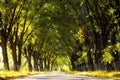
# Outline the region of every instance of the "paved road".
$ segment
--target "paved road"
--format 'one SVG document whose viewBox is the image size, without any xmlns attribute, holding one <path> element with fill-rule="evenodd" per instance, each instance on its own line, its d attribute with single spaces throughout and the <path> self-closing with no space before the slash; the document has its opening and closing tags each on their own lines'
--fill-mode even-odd
<svg viewBox="0 0 120 80">
<path fill-rule="evenodd" d="M 14 79 L 11 80 L 111 80 L 113 79 L 102 78 L 102 79 L 94 77 L 86 76 L 82 75 L 68 74 L 61 72 L 59 73 L 52 73 L 42 74 L 34 75 L 22 78 Z"/>
</svg>

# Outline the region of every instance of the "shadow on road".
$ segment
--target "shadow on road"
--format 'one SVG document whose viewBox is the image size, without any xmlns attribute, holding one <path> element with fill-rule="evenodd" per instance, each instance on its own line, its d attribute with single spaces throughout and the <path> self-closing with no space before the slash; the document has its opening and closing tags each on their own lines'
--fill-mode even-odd
<svg viewBox="0 0 120 80">
<path fill-rule="evenodd" d="M 33 75 L 27 77 L 15 79 L 11 79 L 14 80 L 113 80 L 111 79 L 103 78 L 99 78 L 82 75 L 74 74 L 67 74 L 62 72 L 58 73 L 59 72 L 54 73 L 48 72 L 47 74 L 43 74 Z"/>
</svg>

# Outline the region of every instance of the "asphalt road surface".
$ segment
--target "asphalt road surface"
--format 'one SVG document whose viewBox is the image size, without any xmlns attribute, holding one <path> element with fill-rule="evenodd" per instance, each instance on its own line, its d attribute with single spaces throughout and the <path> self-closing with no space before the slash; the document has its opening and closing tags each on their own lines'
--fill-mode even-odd
<svg viewBox="0 0 120 80">
<path fill-rule="evenodd" d="M 99 78 L 82 75 L 72 74 L 67 74 L 63 72 L 56 73 L 52 73 L 50 72 L 46 74 L 43 74 L 33 75 L 26 77 L 14 79 L 10 79 L 13 80 L 113 80 L 111 79 L 103 78 Z"/>
</svg>

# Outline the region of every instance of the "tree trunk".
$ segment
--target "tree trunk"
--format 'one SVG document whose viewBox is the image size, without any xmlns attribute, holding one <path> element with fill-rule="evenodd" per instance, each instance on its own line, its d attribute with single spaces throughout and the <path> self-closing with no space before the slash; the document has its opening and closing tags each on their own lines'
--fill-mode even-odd
<svg viewBox="0 0 120 80">
<path fill-rule="evenodd" d="M 75 66 L 74 62 L 71 58 L 70 62 L 71 60 L 72 70 L 74 71 L 76 67 Z"/>
<path fill-rule="evenodd" d="M 88 62 L 88 70 L 92 70 L 93 71 L 94 70 L 94 66 L 92 56 L 90 50 L 90 48 L 87 54 Z"/>
<path fill-rule="evenodd" d="M 35 59 L 34 57 L 34 67 L 35 71 L 39 71 L 38 66 L 38 59 Z"/>
<path fill-rule="evenodd" d="M 100 50 L 96 50 L 98 51 L 95 51 L 94 55 L 95 63 L 95 69 L 98 70 L 105 70 L 105 65 L 106 64 L 102 63 L 101 59 L 102 61 L 102 54 Z"/>
<path fill-rule="evenodd" d="M 2 41 L 2 47 L 1 45 L 2 49 L 3 61 L 5 70 L 8 71 L 10 70 L 9 65 L 8 57 L 7 50 L 7 38 L 6 40 L 3 36 Z"/>
<path fill-rule="evenodd" d="M 28 58 L 28 67 L 30 72 L 32 72 L 32 69 L 31 58 Z"/>
<path fill-rule="evenodd" d="M 116 71 L 120 71 L 120 62 L 118 60 L 114 60 L 113 64 L 114 66 L 114 70 Z"/>
<path fill-rule="evenodd" d="M 39 59 L 39 65 L 40 71 L 43 71 L 43 59 L 41 59 L 43 58 Z"/>
<path fill-rule="evenodd" d="M 44 60 L 44 70 L 46 71 L 47 64 L 47 60 L 45 58 Z"/>
<path fill-rule="evenodd" d="M 98 34 L 95 30 L 94 35 L 95 35 L 94 48 L 94 53 L 95 65 L 95 69 L 98 70 L 100 69 L 100 65 L 101 61 L 100 60 L 102 56 L 101 51 L 101 43 L 100 45 L 101 41 L 100 43 L 100 37 L 99 32 Z"/>
<path fill-rule="evenodd" d="M 24 53 L 28 63 L 28 67 L 29 71 L 32 71 L 32 67 L 31 60 L 31 52 L 32 54 L 31 46 L 28 46 L 28 49 L 24 47 Z"/>
<path fill-rule="evenodd" d="M 18 48 L 18 58 L 17 67 L 19 71 L 21 66 L 21 62 L 22 50 L 22 44 L 19 43 Z"/>
<path fill-rule="evenodd" d="M 94 56 L 96 68 L 96 70 L 105 70 L 105 65 L 102 61 L 102 55 L 103 55 L 102 51 L 105 47 L 106 48 L 108 37 L 108 36 L 103 33 L 104 34 L 100 34 L 99 32 L 94 31 L 95 38 L 94 45 Z"/>
<path fill-rule="evenodd" d="M 113 70 L 112 66 L 113 68 L 112 64 L 106 63 L 106 66 L 105 67 L 107 71 L 112 71 Z"/>
<path fill-rule="evenodd" d="M 38 64 L 39 54 L 35 51 L 33 54 L 34 66 L 35 71 L 39 71 L 38 65 L 39 66 Z"/>
<path fill-rule="evenodd" d="M 50 60 L 48 60 L 47 66 L 47 70 L 50 71 Z"/>
<path fill-rule="evenodd" d="M 72 64 L 72 69 L 73 71 L 76 70 L 75 60 L 76 61 L 77 61 L 79 57 L 78 56 L 76 53 L 73 53 L 70 58 L 71 66 Z"/>
<path fill-rule="evenodd" d="M 17 64 L 17 58 L 16 49 L 16 45 L 14 45 L 14 43 L 10 45 L 12 45 L 11 49 L 12 47 L 12 55 L 13 61 L 14 71 L 18 71 Z"/>
<path fill-rule="evenodd" d="M 28 65 L 29 71 L 32 71 L 32 67 L 31 60 L 31 53 L 32 52 L 28 51 Z M 28 50 L 29 50 L 29 49 L 28 48 Z"/>
<path fill-rule="evenodd" d="M 81 71 L 88 71 L 88 70 L 87 66 L 85 62 L 84 62 L 79 66 L 81 67 Z"/>
</svg>

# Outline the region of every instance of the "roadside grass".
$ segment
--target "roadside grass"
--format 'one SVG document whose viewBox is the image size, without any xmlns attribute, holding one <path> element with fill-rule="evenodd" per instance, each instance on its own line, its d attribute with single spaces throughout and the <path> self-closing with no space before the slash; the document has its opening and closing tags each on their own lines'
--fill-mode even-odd
<svg viewBox="0 0 120 80">
<path fill-rule="evenodd" d="M 110 78 L 116 80 L 120 80 L 120 72 L 114 71 L 109 72 L 105 71 L 86 71 L 82 72 L 76 71 L 68 71 L 65 73 L 72 74 L 77 74 L 90 76 L 102 78 Z"/>
<path fill-rule="evenodd" d="M 0 72 L 0 78 L 6 79 L 9 78 L 13 78 L 22 77 L 35 74 L 41 74 L 46 72 L 34 72 L 22 71 L 19 72 L 15 71 L 6 71 L 4 72 Z"/>
</svg>

